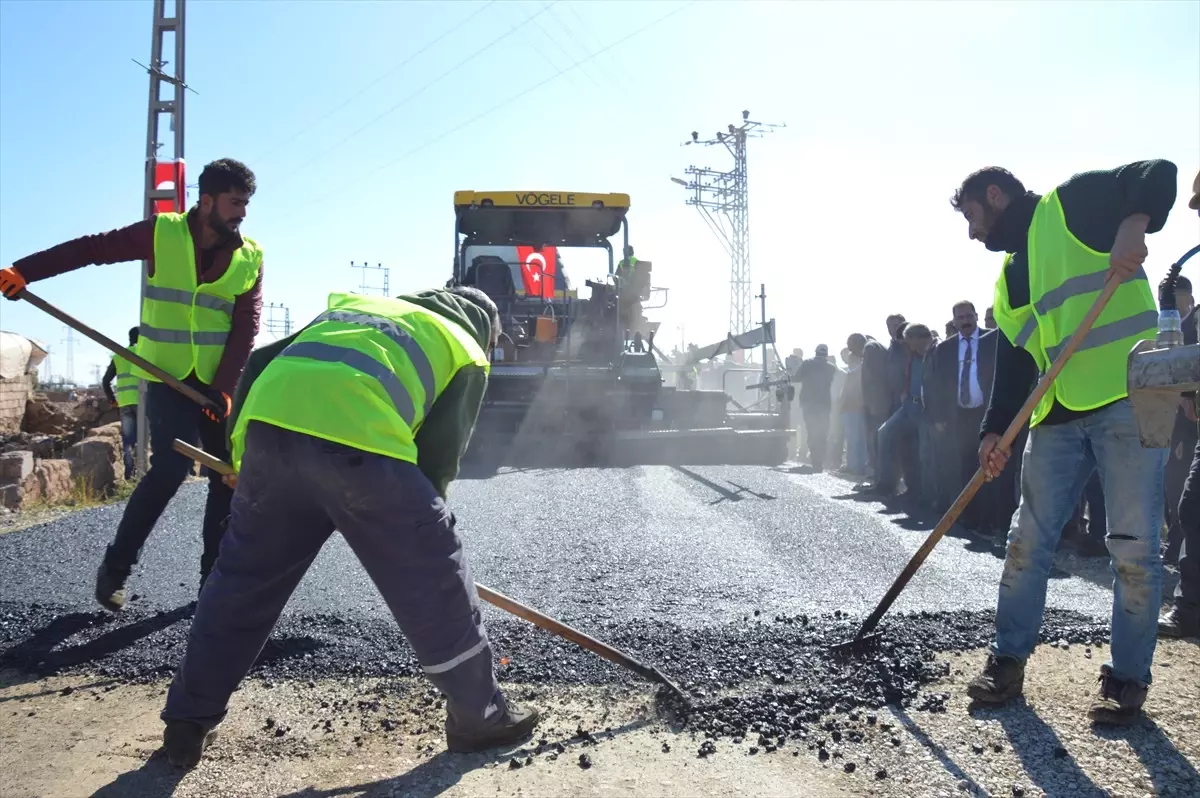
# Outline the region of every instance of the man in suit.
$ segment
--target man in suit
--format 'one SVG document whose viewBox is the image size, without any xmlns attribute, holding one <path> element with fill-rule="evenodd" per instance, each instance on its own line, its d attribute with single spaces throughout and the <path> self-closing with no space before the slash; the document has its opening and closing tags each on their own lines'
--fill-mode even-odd
<svg viewBox="0 0 1200 798">
<path fill-rule="evenodd" d="M 952 454 L 943 459 L 941 501 L 942 508 L 948 508 L 978 467 L 977 452 L 981 425 L 991 392 L 996 350 L 996 333 L 979 329 L 977 312 L 971 301 L 963 300 L 954 305 L 953 312 L 956 335 L 938 346 L 935 356 L 933 391 L 929 398 L 931 416 L 935 420 L 934 433 L 942 450 Z M 1007 475 L 1003 481 L 985 484 L 963 514 L 963 523 L 970 531 L 986 534 L 1006 530 L 1015 498 L 1013 475 Z"/>
</svg>

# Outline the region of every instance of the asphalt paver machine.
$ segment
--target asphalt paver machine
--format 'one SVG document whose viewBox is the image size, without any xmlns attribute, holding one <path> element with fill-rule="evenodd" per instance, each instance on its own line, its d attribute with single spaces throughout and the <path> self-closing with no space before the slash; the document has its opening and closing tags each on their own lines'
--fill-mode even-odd
<svg viewBox="0 0 1200 798">
<path fill-rule="evenodd" d="M 786 459 L 791 435 L 789 385 L 771 387 L 781 395 L 769 420 L 758 414 L 747 424 L 729 410 L 729 398 L 723 391 L 679 390 L 665 385 L 653 339 L 659 323 L 648 321 L 643 311 L 665 306 L 667 289 L 651 287 L 652 262 L 628 258 L 623 269 L 617 265 L 629 250 L 629 195 L 567 192 L 457 192 L 455 196 L 455 248 L 451 285 L 477 286 L 498 304 L 504 331 L 493 357 L 489 384 L 464 465 L 538 467 L 735 464 L 779 464 Z M 576 288 L 566 274 L 564 251 L 579 254 L 579 263 L 608 261 L 606 273 Z"/>
</svg>

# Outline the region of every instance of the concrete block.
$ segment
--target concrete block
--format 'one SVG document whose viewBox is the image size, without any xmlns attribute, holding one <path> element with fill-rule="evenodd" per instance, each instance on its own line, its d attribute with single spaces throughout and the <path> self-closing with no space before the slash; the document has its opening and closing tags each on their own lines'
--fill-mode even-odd
<svg viewBox="0 0 1200 798">
<path fill-rule="evenodd" d="M 0 454 L 0 482 L 20 482 L 34 470 L 34 456 L 32 451 L 21 450 Z"/>
</svg>

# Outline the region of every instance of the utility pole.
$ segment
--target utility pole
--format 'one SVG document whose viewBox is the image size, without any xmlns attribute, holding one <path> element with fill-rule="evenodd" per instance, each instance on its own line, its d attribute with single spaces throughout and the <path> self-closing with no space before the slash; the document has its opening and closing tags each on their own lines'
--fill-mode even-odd
<svg viewBox="0 0 1200 798">
<path fill-rule="evenodd" d="M 760 300 L 761 316 L 761 328 L 763 332 L 761 348 L 762 350 L 762 361 L 761 365 L 762 379 L 764 383 L 768 381 L 768 362 L 767 339 L 766 299 L 765 284 L 760 284 L 760 293 L 756 298 Z"/>
<path fill-rule="evenodd" d="M 92 364 L 93 381 L 96 386 L 100 387 L 103 372 L 99 364 Z"/>
<path fill-rule="evenodd" d="M 66 368 L 65 381 L 73 384 L 75 380 L 74 363 L 74 330 L 68 326 L 63 325 L 66 335 L 64 342 L 66 345 Z"/>
<path fill-rule="evenodd" d="M 291 334 L 290 308 L 282 303 L 272 303 L 267 306 L 267 319 L 264 325 L 267 331 L 278 339 L 280 337 L 286 337 Z"/>
<path fill-rule="evenodd" d="M 364 295 L 378 291 L 386 298 L 389 294 L 389 277 L 390 269 L 378 263 L 373 266 L 365 261 L 360 264 L 351 261 L 351 269 L 363 269 L 359 294 Z M 367 278 L 367 270 L 382 272 L 382 288 L 374 288 L 368 287 Z"/>
<path fill-rule="evenodd" d="M 695 130 L 685 145 L 724 146 L 733 157 L 734 165 L 732 171 L 720 171 L 705 167 L 689 166 L 685 171 L 690 180 L 671 179 L 693 193 L 686 204 L 696 206 L 731 258 L 728 335 L 739 335 L 747 331 L 752 324 L 752 319 L 748 201 L 747 142 L 751 137 L 761 137 L 766 130 L 785 126 L 750 121 L 748 111 L 743 111 L 741 126 L 728 125 L 727 132 L 717 132 L 713 138 L 701 140 Z"/>
<path fill-rule="evenodd" d="M 150 64 L 143 67 L 149 76 L 148 118 L 145 163 L 144 215 L 147 219 L 160 210 L 185 211 L 186 188 L 183 175 L 184 153 L 184 111 L 186 83 L 185 74 L 185 0 L 173 0 L 173 16 L 167 16 L 167 0 L 154 0 Z M 148 466 L 146 451 L 149 435 L 146 411 L 146 380 L 138 380 L 138 411 L 136 458 L 136 470 L 139 477 L 145 474 Z M 159 140 L 160 122 L 163 115 L 169 116 L 169 130 L 174 133 L 170 159 L 162 160 L 162 165 L 167 166 L 174 186 L 170 189 L 161 188 L 160 149 L 163 145 Z M 148 262 L 143 260 L 139 309 L 143 306 L 148 282 Z M 172 38 L 173 58 L 164 60 L 168 33 Z M 173 87 L 169 98 L 163 98 L 163 84 Z M 162 69 L 173 61 L 174 75 L 168 74 Z"/>
</svg>

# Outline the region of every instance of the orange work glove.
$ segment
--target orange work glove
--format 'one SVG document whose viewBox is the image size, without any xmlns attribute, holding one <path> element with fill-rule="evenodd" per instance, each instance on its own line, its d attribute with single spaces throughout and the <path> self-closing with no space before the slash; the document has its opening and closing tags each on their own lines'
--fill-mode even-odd
<svg viewBox="0 0 1200 798">
<path fill-rule="evenodd" d="M 225 393 L 213 390 L 209 390 L 207 393 L 211 401 L 218 405 L 220 415 L 209 408 L 204 408 L 203 412 L 213 422 L 220 423 L 224 421 L 229 415 L 231 411 L 231 397 Z"/>
<path fill-rule="evenodd" d="M 24 277 L 14 268 L 10 267 L 5 269 L 0 270 L 0 292 L 7 298 L 11 300 L 16 300 L 19 293 L 25 289 L 27 283 Z"/>
</svg>

